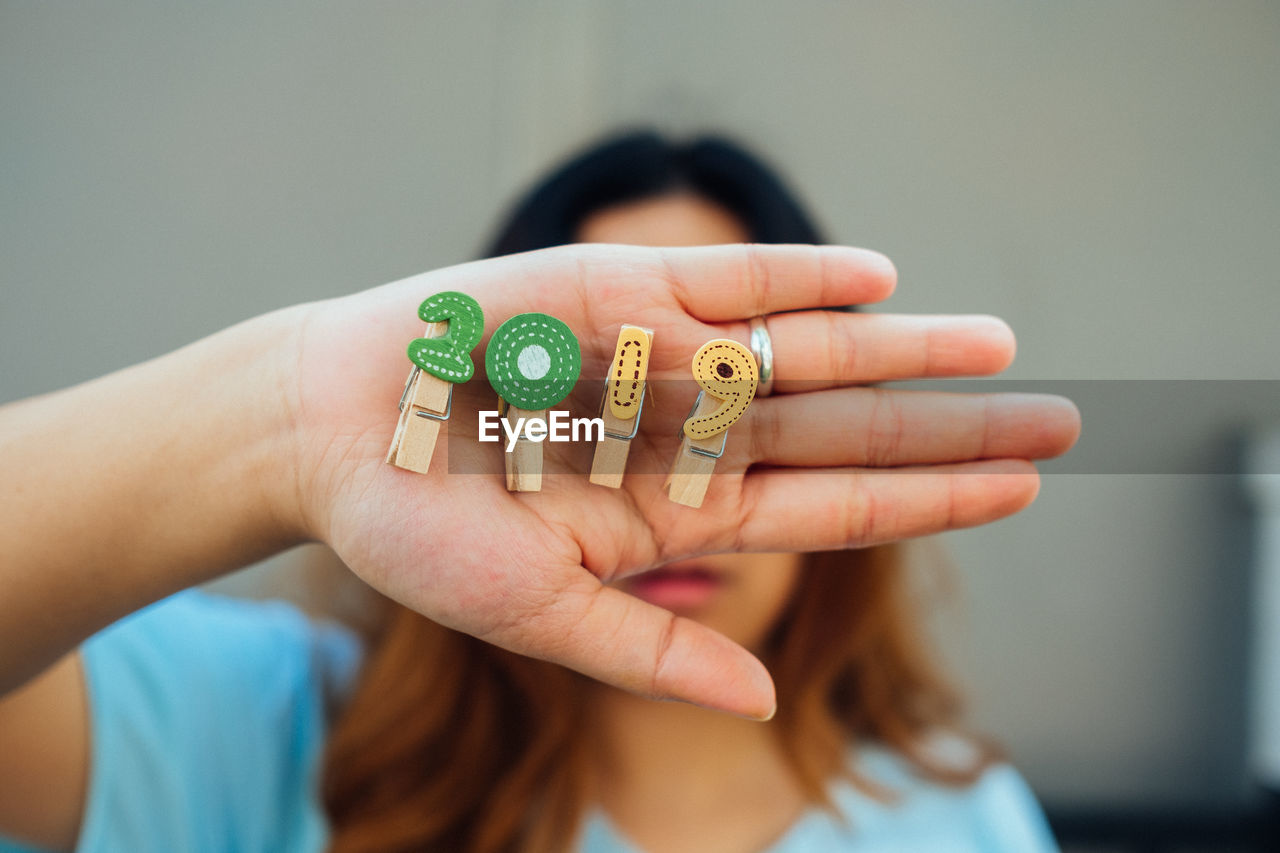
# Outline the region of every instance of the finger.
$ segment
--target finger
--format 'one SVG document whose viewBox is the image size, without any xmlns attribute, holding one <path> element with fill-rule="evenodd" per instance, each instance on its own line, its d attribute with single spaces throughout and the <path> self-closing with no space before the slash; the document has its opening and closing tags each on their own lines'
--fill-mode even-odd
<svg viewBox="0 0 1280 853">
<path fill-rule="evenodd" d="M 783 393 L 896 380 L 967 375 L 989 375 L 1004 370 L 1013 360 L 1016 344 L 1012 330 L 999 318 L 982 315 L 958 316 L 924 316 L 865 314 L 829 311 L 810 311 L 769 316 L 766 321 L 774 353 L 775 393 Z M 750 340 L 749 325 L 743 323 L 736 326 L 730 336 L 745 343 Z"/>
<path fill-rule="evenodd" d="M 830 246 L 734 245 L 659 250 L 664 272 L 678 300 L 689 314 L 705 322 L 723 322 L 794 309 L 874 303 L 889 297 L 896 284 L 896 270 L 886 256 L 869 250 Z"/>
<path fill-rule="evenodd" d="M 555 592 L 555 602 L 522 621 L 515 636 L 484 637 L 514 651 L 552 661 L 603 682 L 650 698 L 676 699 L 750 718 L 768 719 L 777 706 L 772 680 L 762 663 L 742 647 L 700 623 L 677 616 L 616 589 L 601 585 L 592 575 Z"/>
<path fill-rule="evenodd" d="M 1062 455 L 1073 445 L 1080 431 L 1080 415 L 1073 403 L 1059 396 L 1032 394 L 970 394 L 854 388 L 755 400 L 743 420 L 749 440 L 730 444 L 736 462 L 794 466 L 853 466 L 884 467 L 1010 458 L 1039 459 Z"/>
<path fill-rule="evenodd" d="M 1039 490 L 1039 476 L 1032 464 L 1022 460 L 989 460 L 949 465 L 885 470 L 813 469 L 770 469 L 748 472 L 742 484 L 742 506 L 749 509 L 739 521 L 738 550 L 763 551 L 802 550 L 807 551 L 855 548 L 987 523 L 1015 513 L 1031 503 Z"/>
</svg>

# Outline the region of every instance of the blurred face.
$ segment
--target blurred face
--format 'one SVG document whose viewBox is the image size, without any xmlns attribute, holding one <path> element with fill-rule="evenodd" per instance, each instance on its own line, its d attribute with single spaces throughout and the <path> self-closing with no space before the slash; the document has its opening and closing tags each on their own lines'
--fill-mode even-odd
<svg viewBox="0 0 1280 853">
<path fill-rule="evenodd" d="M 630 202 L 603 209 L 589 216 L 579 227 L 579 242 L 610 243 L 651 246 L 691 246 L 749 242 L 750 236 L 743 224 L 721 206 L 696 195 L 680 193 Z"/>
<path fill-rule="evenodd" d="M 734 554 L 703 557 L 676 563 L 617 582 L 616 586 L 650 603 L 705 624 L 750 649 L 758 648 L 783 610 L 797 582 L 802 555 L 782 554 Z M 579 226 L 579 241 L 658 246 L 688 246 L 747 242 L 750 238 L 745 226 L 721 206 L 691 194 L 675 194 L 617 205 L 592 214 Z"/>
</svg>

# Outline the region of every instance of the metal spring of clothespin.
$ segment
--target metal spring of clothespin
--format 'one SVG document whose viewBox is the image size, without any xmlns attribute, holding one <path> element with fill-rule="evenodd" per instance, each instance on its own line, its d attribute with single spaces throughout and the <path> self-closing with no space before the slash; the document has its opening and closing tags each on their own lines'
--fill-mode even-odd
<svg viewBox="0 0 1280 853">
<path fill-rule="evenodd" d="M 445 421 L 449 419 L 451 415 L 452 400 L 454 387 L 451 383 L 445 411 L 441 413 L 436 413 L 425 410 L 414 412 L 417 416 L 436 420 Z M 415 366 L 410 374 L 403 390 L 398 406 L 398 410 L 403 412 L 407 402 L 409 394 L 415 380 L 422 371 L 420 367 Z"/>
<path fill-rule="evenodd" d="M 719 450 L 714 452 L 691 445 L 688 448 L 688 452 L 713 459 L 718 459 L 723 456 L 727 442 L 728 430 L 721 432 L 721 440 Z M 706 393 L 705 389 L 701 390 L 694 402 L 685 420 L 681 422 L 681 426 L 676 432 L 677 437 L 685 437 L 683 425 L 698 409 Z"/>
</svg>

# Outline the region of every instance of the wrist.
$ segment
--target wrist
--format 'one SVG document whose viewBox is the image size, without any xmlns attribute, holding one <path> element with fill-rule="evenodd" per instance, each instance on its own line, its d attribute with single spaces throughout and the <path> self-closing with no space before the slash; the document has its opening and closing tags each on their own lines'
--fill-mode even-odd
<svg viewBox="0 0 1280 853">
<path fill-rule="evenodd" d="M 215 359 L 223 355 L 232 361 L 223 375 L 224 410 L 235 417 L 227 424 L 237 439 L 229 478 L 244 490 L 241 503 L 246 515 L 242 522 L 253 537 L 261 539 L 266 547 L 276 551 L 315 538 L 302 498 L 304 493 L 300 478 L 303 439 L 300 396 L 301 332 L 309 320 L 313 305 L 299 305 L 262 315 L 225 332 L 229 337 L 224 353 L 210 353 Z"/>
<path fill-rule="evenodd" d="M 305 319 L 305 306 L 294 306 L 247 320 L 141 367 L 138 392 L 127 397 L 171 400 L 182 426 L 163 428 L 165 446 L 152 449 L 151 461 L 135 470 L 164 524 L 182 531 L 172 544 L 153 523 L 153 535 L 162 537 L 169 552 L 156 582 L 178 588 L 205 582 L 306 541 L 308 533 L 298 508 L 296 403 L 297 329 Z"/>
</svg>

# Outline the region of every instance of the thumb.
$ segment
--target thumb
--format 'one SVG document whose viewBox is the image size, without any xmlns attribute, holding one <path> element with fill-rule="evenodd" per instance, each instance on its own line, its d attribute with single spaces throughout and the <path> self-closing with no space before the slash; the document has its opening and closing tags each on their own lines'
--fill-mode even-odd
<svg viewBox="0 0 1280 853">
<path fill-rule="evenodd" d="M 650 698 L 679 700 L 749 718 L 768 720 L 777 709 L 773 681 L 762 663 L 743 647 L 700 623 L 676 615 L 599 582 L 593 575 L 556 592 L 555 604 L 539 610 L 515 628 L 519 635 L 485 637 L 511 650 L 557 663 L 600 681 Z"/>
</svg>

